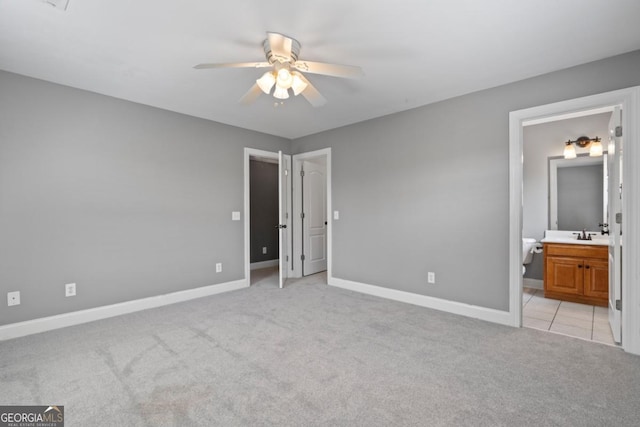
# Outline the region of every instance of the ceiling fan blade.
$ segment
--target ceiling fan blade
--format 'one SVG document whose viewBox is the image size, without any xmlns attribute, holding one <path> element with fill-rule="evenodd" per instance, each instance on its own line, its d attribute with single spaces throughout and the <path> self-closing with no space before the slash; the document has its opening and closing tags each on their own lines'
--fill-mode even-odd
<svg viewBox="0 0 640 427">
<path fill-rule="evenodd" d="M 268 32 L 267 35 L 269 46 L 271 50 L 273 56 L 277 59 L 281 59 L 286 62 L 290 60 L 292 51 L 292 39 L 283 35 L 284 34 Z"/>
<path fill-rule="evenodd" d="M 225 68 L 264 68 L 272 66 L 267 62 L 246 62 L 244 63 L 205 63 L 196 65 L 192 68 L 199 69 Z"/>
<path fill-rule="evenodd" d="M 249 105 L 251 104 L 263 93 L 257 83 L 256 82 L 249 90 L 239 101 L 240 104 L 245 105 Z"/>
<path fill-rule="evenodd" d="M 335 77 L 348 78 L 358 78 L 362 77 L 364 73 L 360 67 L 356 66 L 341 65 L 324 63 L 302 60 L 298 60 L 293 65 L 293 67 L 301 71 L 316 74 L 326 75 Z"/>
<path fill-rule="evenodd" d="M 304 96 L 311 105 L 315 107 L 321 107 L 327 103 L 326 97 L 325 99 L 314 86 L 302 75 L 300 77 L 308 86 L 300 94 Z"/>
</svg>

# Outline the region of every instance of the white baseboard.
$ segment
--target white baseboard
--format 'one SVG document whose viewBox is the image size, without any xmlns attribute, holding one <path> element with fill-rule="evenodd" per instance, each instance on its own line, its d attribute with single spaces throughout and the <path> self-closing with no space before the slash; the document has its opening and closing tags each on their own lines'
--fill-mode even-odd
<svg viewBox="0 0 640 427">
<path fill-rule="evenodd" d="M 235 281 L 212 285 L 150 297 L 104 306 L 41 318 L 0 326 L 0 341 L 48 331 L 117 316 L 130 313 L 163 306 L 244 288 L 249 286 L 247 279 L 243 279 Z"/>
<path fill-rule="evenodd" d="M 270 260 L 252 263 L 250 265 L 250 269 L 253 270 L 271 267 L 278 266 L 279 264 L 279 259 L 272 259 L 274 260 Z"/>
<path fill-rule="evenodd" d="M 543 280 L 527 278 L 523 278 L 523 287 L 532 288 L 542 290 L 544 289 L 544 282 Z"/>
<path fill-rule="evenodd" d="M 447 300 L 403 291 L 366 284 L 333 277 L 328 278 L 329 285 L 362 293 L 433 309 L 474 318 L 505 325 L 512 326 L 513 321 L 509 312 Z"/>
</svg>

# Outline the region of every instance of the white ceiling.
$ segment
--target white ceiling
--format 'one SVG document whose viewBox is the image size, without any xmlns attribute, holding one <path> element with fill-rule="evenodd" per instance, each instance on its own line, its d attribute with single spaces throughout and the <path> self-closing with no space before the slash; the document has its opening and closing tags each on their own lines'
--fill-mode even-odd
<svg viewBox="0 0 640 427">
<path fill-rule="evenodd" d="M 640 49 L 640 0 L 413 0 L 323 1 L 245 0 L 225 1 L 203 0 L 70 0 L 66 12 L 38 0 L 0 0 L 0 69 L 219 122 L 289 138 L 295 138 L 435 102 L 441 100 L 633 50 Z M 274 99 L 263 94 L 251 107 L 240 106 L 236 102 L 265 70 L 249 69 L 194 70 L 193 65 L 204 62 L 263 61 L 262 42 L 269 30 L 294 37 L 302 44 L 301 59 L 362 66 L 365 76 L 357 81 L 314 75 L 306 75 L 329 101 L 323 108 L 312 108 L 303 97 L 289 98 L 282 107 L 274 108 Z"/>
</svg>

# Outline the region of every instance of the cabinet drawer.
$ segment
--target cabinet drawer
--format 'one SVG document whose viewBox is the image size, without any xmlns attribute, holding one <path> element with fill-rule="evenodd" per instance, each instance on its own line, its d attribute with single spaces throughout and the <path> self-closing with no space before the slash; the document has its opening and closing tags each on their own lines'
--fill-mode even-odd
<svg viewBox="0 0 640 427">
<path fill-rule="evenodd" d="M 567 244 L 551 243 L 544 243 L 544 250 L 545 256 L 570 256 L 584 258 L 592 258 L 608 260 L 608 246 L 594 245 Z"/>
</svg>

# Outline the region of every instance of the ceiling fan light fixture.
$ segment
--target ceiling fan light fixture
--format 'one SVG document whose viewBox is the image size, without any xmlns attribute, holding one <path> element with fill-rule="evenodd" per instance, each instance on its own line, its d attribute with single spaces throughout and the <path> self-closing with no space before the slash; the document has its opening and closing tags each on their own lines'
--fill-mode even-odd
<svg viewBox="0 0 640 427">
<path fill-rule="evenodd" d="M 263 76 L 256 80 L 256 83 L 265 94 L 269 94 L 271 90 L 271 89 L 276 82 L 276 79 L 273 72 L 269 71 L 262 75 Z"/>
<path fill-rule="evenodd" d="M 308 85 L 302 78 L 300 73 L 295 71 L 291 73 L 293 77 L 292 78 L 292 85 L 291 87 L 293 91 L 295 96 L 299 95 L 301 93 L 306 89 Z"/>
<path fill-rule="evenodd" d="M 293 83 L 293 77 L 290 71 L 286 68 L 281 68 L 277 73 L 277 78 L 276 80 L 278 85 L 283 88 L 287 89 L 291 87 Z"/>
<path fill-rule="evenodd" d="M 283 87 L 276 83 L 276 87 L 273 96 L 278 99 L 288 99 L 289 97 L 288 89 Z"/>
</svg>

